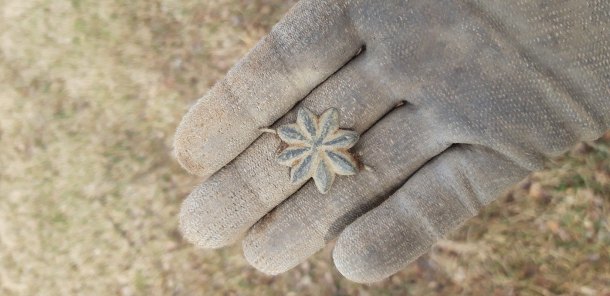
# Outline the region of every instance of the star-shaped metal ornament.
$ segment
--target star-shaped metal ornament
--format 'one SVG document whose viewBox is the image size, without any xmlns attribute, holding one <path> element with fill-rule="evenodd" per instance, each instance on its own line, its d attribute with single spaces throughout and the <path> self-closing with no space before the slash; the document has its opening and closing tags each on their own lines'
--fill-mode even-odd
<svg viewBox="0 0 610 296">
<path fill-rule="evenodd" d="M 336 175 L 355 175 L 358 171 L 358 162 L 348 150 L 355 145 L 359 138 L 359 134 L 354 131 L 339 129 L 339 113 L 337 109 L 333 108 L 328 109 L 319 117 L 306 108 L 302 108 L 298 110 L 297 123 L 280 126 L 277 130 L 277 135 L 289 146 L 277 155 L 277 161 L 281 164 L 291 167 L 290 174 L 291 183 L 301 183 L 313 177 L 317 189 L 322 193 L 327 193 L 332 185 Z"/>
</svg>

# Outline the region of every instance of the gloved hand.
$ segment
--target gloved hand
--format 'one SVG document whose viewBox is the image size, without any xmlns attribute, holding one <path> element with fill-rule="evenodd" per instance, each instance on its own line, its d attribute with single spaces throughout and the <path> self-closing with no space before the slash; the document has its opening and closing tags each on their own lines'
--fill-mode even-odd
<svg viewBox="0 0 610 296">
<path fill-rule="evenodd" d="M 191 108 L 176 131 L 175 152 L 180 163 L 191 172 L 208 178 L 183 203 L 180 218 L 183 235 L 199 247 L 218 248 L 235 242 L 244 236 L 243 245 L 246 260 L 265 273 L 278 274 L 295 266 L 338 237 L 333 255 L 338 271 L 355 282 L 372 282 L 390 276 L 427 251 L 435 241 L 452 231 L 533 170 L 541 169 L 544 159 L 561 154 L 580 140 L 593 140 L 610 128 L 610 1 L 590 0 L 469 0 L 383 0 L 301 0 L 272 31 L 207 94 Z M 342 128 L 350 128 L 363 135 L 352 151 L 373 170 L 338 178 L 328 194 L 320 194 L 312 182 L 291 185 L 286 167 L 274 161 L 280 140 L 276 135 L 261 133 L 260 128 L 294 122 L 297 108 L 304 106 L 318 114 L 331 107 L 339 109 Z"/>
</svg>

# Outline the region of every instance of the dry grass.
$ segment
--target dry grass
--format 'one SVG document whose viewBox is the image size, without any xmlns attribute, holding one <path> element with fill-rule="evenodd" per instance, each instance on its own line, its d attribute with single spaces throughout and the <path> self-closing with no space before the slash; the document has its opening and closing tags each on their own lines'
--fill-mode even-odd
<svg viewBox="0 0 610 296">
<path fill-rule="evenodd" d="M 83 0 L 0 0 L 0 287 L 1 295 L 115 295 L 321 295 L 489 294 L 557 295 L 610 295 L 610 283 L 610 169 L 609 136 L 606 141 L 583 145 L 541 173 L 535 174 L 509 194 L 409 268 L 383 283 L 367 286 L 349 283 L 332 268 L 328 249 L 289 273 L 271 278 L 256 272 L 244 262 L 237 247 L 215 251 L 197 250 L 179 238 L 176 215 L 181 200 L 198 181 L 184 173 L 171 157 L 171 142 L 175 126 L 194 99 L 205 92 L 230 66 L 268 30 L 293 1 L 241 0 L 172 1 L 168 0 L 101 1 Z"/>
</svg>

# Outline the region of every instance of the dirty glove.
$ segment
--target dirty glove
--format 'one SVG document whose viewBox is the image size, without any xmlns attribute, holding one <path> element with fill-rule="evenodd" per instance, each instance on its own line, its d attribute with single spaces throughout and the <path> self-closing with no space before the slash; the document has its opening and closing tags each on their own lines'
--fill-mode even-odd
<svg viewBox="0 0 610 296">
<path fill-rule="evenodd" d="M 597 0 L 531 0 L 517 1 L 495 0 L 410 0 L 349 0 L 339 1 L 304 0 L 298 3 L 273 30 L 206 95 L 189 110 L 176 132 L 175 152 L 179 161 L 186 169 L 207 179 L 183 202 L 180 218 L 183 235 L 197 246 L 216 249 L 243 239 L 244 256 L 257 269 L 273 275 L 292 268 L 338 237 L 332 257 L 341 274 L 356 282 L 370 282 L 383 279 L 400 270 L 428 250 L 440 238 L 454 230 L 530 172 L 542 168 L 543 160 L 560 154 L 579 141 L 596 139 L 610 127 L 610 2 Z M 362 163 L 372 167 L 353 176 L 339 176 L 327 194 L 321 194 L 312 182 L 290 183 L 288 169 L 275 161 L 281 139 L 259 129 L 295 122 L 297 109 L 304 106 L 318 114 L 331 107 L 339 109 L 341 127 L 361 133 L 360 141 L 352 149 Z"/>
</svg>

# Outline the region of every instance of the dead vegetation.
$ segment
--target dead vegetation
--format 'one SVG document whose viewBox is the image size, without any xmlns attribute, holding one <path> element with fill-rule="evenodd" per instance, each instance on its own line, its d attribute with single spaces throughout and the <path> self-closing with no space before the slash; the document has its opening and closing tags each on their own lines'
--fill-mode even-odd
<svg viewBox="0 0 610 296">
<path fill-rule="evenodd" d="M 247 0 L 172 1 L 0 0 L 0 295 L 341 295 L 610 295 L 610 283 L 610 167 L 609 136 L 603 141 L 581 145 L 566 156 L 549 165 L 550 169 L 533 175 L 430 253 L 406 270 L 384 282 L 369 286 L 351 284 L 333 269 L 328 249 L 290 272 L 273 278 L 261 274 L 246 265 L 237 247 L 213 251 L 196 250 L 177 234 L 177 213 L 181 200 L 198 181 L 184 173 L 171 157 L 172 134 L 180 118 L 192 102 L 224 74 L 237 59 L 246 52 L 295 1 Z"/>
</svg>

